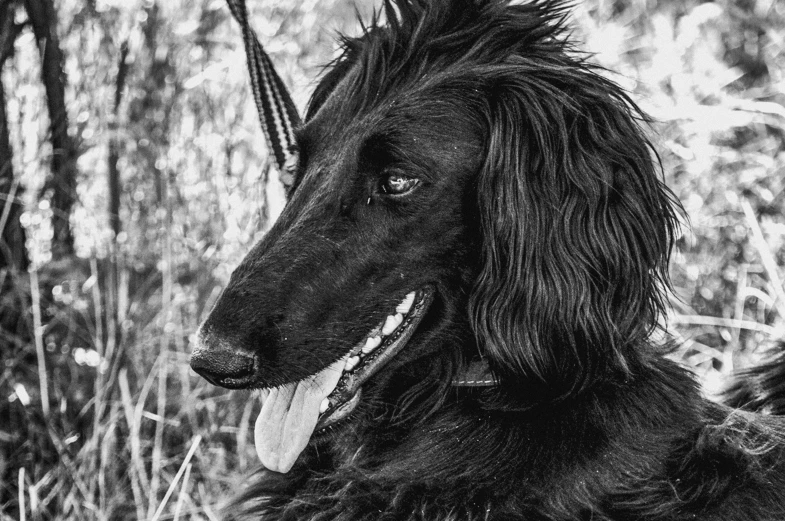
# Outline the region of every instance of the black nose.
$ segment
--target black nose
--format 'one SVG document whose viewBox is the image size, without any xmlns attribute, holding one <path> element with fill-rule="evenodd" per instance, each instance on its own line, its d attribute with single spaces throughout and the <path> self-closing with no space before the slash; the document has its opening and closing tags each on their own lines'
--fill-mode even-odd
<svg viewBox="0 0 785 521">
<path fill-rule="evenodd" d="M 206 342 L 202 340 L 194 349 L 190 358 L 190 364 L 192 369 L 212 384 L 233 389 L 239 389 L 246 388 L 252 385 L 256 368 L 255 358 L 252 354 L 241 352 L 222 342 Z"/>
</svg>

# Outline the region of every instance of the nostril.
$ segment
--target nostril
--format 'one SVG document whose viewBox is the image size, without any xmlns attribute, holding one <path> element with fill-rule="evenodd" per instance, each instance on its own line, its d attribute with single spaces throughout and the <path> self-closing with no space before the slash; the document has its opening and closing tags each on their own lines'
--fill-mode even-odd
<svg viewBox="0 0 785 521">
<path fill-rule="evenodd" d="M 194 368 L 194 371 L 198 373 L 201 377 L 208 381 L 211 384 L 216 386 L 220 385 L 221 378 L 219 375 L 211 373 L 209 370 L 202 368 Z"/>
</svg>

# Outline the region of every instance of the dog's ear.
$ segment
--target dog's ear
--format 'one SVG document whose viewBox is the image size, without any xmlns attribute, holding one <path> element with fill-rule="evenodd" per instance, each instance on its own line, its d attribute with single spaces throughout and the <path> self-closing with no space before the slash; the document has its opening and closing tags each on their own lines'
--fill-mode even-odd
<svg viewBox="0 0 785 521">
<path fill-rule="evenodd" d="M 535 392 L 541 400 L 561 399 L 587 388 L 600 379 L 625 378 L 638 359 L 636 350 L 650 333 L 663 306 L 663 286 L 667 285 L 667 263 L 677 222 L 677 203 L 660 179 L 658 162 L 638 122 L 639 113 L 620 88 L 581 65 L 570 72 L 537 68 L 499 76 L 488 91 L 487 121 L 490 128 L 487 157 L 477 185 L 482 239 L 481 270 L 471 297 L 470 314 L 479 345 L 502 382 Z"/>
</svg>

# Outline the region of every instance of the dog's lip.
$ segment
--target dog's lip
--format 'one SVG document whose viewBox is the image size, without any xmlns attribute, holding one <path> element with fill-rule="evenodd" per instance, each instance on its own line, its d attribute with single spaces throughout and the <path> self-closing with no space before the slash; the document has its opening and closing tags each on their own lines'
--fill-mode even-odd
<svg viewBox="0 0 785 521">
<path fill-rule="evenodd" d="M 315 430 L 318 431 L 332 425 L 348 416 L 360 401 L 361 391 L 361 386 L 380 370 L 391 359 L 403 349 L 417 328 L 433 300 L 435 291 L 431 286 L 426 286 L 415 292 L 414 302 L 399 326 L 385 337 L 380 345 L 361 359 L 360 365 L 355 369 L 344 373 L 335 388 L 328 397 L 330 406 L 321 413 Z M 372 330 L 362 341 L 349 352 L 353 356 L 358 355 L 367 339 L 379 335 L 384 325 L 380 325 Z"/>
</svg>

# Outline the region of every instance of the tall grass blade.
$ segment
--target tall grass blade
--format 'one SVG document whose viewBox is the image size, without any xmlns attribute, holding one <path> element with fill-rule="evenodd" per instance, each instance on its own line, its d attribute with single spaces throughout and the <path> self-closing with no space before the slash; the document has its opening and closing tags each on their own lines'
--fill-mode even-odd
<svg viewBox="0 0 785 521">
<path fill-rule="evenodd" d="M 175 476 L 158 508 L 150 521 L 157 521 L 162 513 L 170 497 L 177 485 L 186 468 L 190 469 L 190 461 L 202 439 L 202 435 L 198 434 L 195 438 L 184 460 Z"/>
<path fill-rule="evenodd" d="M 50 414 L 49 404 L 48 381 L 43 340 L 42 334 L 43 330 L 40 305 L 40 292 L 37 268 L 34 262 L 29 270 L 32 302 L 32 307 L 34 326 L 34 338 L 36 351 L 42 411 L 44 418 L 49 418 Z"/>
</svg>

